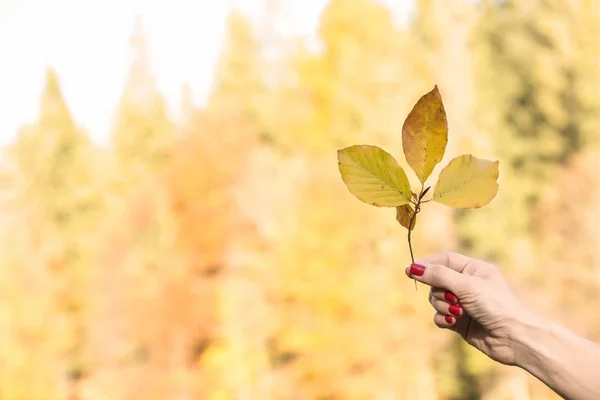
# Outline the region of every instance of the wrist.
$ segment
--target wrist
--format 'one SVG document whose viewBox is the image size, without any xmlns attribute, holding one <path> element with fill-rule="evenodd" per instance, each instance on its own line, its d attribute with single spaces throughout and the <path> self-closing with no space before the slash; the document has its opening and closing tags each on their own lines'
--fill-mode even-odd
<svg viewBox="0 0 600 400">
<path fill-rule="evenodd" d="M 544 318 L 528 309 L 524 309 L 516 318 L 509 331 L 509 341 L 514 357 L 514 365 L 524 369 L 532 373 L 541 365 L 546 361 L 544 359 L 547 354 L 545 350 L 545 336 L 551 334 L 552 324 Z"/>
<path fill-rule="evenodd" d="M 510 341 L 514 359 L 513 364 L 525 370 L 543 382 L 563 398 L 582 399 L 600 399 L 600 385 L 598 381 L 598 372 L 600 368 L 600 347 L 594 343 L 574 333 L 557 323 L 528 311 L 514 326 L 510 333 Z"/>
</svg>

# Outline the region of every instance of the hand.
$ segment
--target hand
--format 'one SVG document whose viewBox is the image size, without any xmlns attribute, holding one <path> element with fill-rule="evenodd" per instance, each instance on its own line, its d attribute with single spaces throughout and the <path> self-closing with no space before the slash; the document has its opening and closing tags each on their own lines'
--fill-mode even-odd
<svg viewBox="0 0 600 400">
<path fill-rule="evenodd" d="M 471 345 L 498 362 L 509 365 L 515 365 L 515 346 L 513 338 L 513 328 L 530 316 L 530 312 L 524 307 L 511 291 L 498 269 L 494 265 L 459 254 L 447 252 L 421 259 L 406 269 L 407 275 L 431 287 L 429 300 L 435 310 L 434 321 L 438 327 L 452 330 L 458 333 Z"/>
</svg>

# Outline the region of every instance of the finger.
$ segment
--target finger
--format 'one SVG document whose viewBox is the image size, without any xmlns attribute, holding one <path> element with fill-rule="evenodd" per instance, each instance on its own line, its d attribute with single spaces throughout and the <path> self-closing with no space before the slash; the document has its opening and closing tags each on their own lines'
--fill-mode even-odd
<svg viewBox="0 0 600 400">
<path fill-rule="evenodd" d="M 456 271 L 457 272 L 462 272 L 466 266 L 470 263 L 477 261 L 467 256 L 458 253 L 452 252 L 443 252 L 437 254 L 420 259 L 414 262 L 420 264 L 436 264 L 443 265 Z"/>
<path fill-rule="evenodd" d="M 434 322 L 438 327 L 448 329 L 453 329 L 456 322 L 457 321 L 455 317 L 449 315 L 445 315 L 438 313 L 437 312 L 434 316 Z"/>
<path fill-rule="evenodd" d="M 457 304 L 450 304 L 445 301 L 434 298 L 430 302 L 435 310 L 439 313 L 446 315 L 451 315 L 457 318 L 463 316 L 464 312 L 461 306 Z"/>
<path fill-rule="evenodd" d="M 453 304 L 458 304 L 458 299 L 454 294 L 449 291 L 439 288 L 435 288 L 430 288 L 428 300 L 432 306 L 435 299 L 447 302 L 449 306 Z"/>
<path fill-rule="evenodd" d="M 447 290 L 440 288 L 435 287 L 431 288 L 431 293 L 433 297 L 438 298 L 436 299 L 444 300 L 450 303 L 455 304 L 459 302 L 458 298 L 451 292 Z"/>
<path fill-rule="evenodd" d="M 459 299 L 462 293 L 468 292 L 472 277 L 462 274 L 443 265 L 433 264 L 428 264 L 424 265 L 415 263 L 408 267 L 406 272 L 409 277 L 433 287 L 441 288 L 449 291 L 456 295 Z"/>
</svg>

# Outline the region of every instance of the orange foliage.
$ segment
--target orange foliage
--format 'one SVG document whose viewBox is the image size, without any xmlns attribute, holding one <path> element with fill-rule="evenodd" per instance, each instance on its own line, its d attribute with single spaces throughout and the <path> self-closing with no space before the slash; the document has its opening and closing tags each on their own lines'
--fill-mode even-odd
<svg viewBox="0 0 600 400">
<path fill-rule="evenodd" d="M 214 380 L 215 372 L 203 366 L 202 354 L 219 341 L 222 320 L 220 298 L 223 275 L 227 269 L 227 253 L 231 232 L 248 229 L 236 215 L 231 193 L 244 158 L 243 151 L 255 138 L 253 131 L 245 126 L 241 119 L 199 113 L 181 140 L 172 149 L 172 162 L 160 173 L 141 184 L 132 198 L 125 200 L 123 211 L 108 232 L 111 238 L 105 253 L 104 266 L 95 278 L 97 298 L 92 330 L 98 332 L 112 330 L 115 337 L 106 343 L 106 337 L 97 337 L 95 359 L 111 358 L 113 372 L 123 370 L 114 365 L 119 357 L 111 357 L 106 347 L 113 341 L 126 341 L 129 351 L 120 357 L 129 358 L 136 371 L 120 395 L 127 397 L 134 395 L 148 399 L 168 397 L 179 390 L 206 392 Z M 182 385 L 177 371 L 182 371 L 186 384 Z M 110 326 L 120 324 L 123 330 L 115 331 Z M 222 162 L 225 150 L 230 156 L 227 162 Z"/>
</svg>

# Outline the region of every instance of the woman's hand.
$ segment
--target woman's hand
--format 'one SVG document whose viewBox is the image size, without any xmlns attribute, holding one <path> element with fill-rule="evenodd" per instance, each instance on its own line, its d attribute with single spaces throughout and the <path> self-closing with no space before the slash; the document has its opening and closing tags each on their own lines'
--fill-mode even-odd
<svg viewBox="0 0 600 400">
<path fill-rule="evenodd" d="M 408 276 L 431 286 L 430 301 L 436 311 L 434 321 L 440 327 L 456 331 L 470 344 L 498 362 L 519 366 L 538 378 L 562 397 L 574 400 L 600 400 L 600 346 L 566 329 L 558 324 L 533 313 L 523 306 L 511 291 L 496 267 L 488 263 L 454 253 L 443 253 L 422 259 L 405 270 Z"/>
<path fill-rule="evenodd" d="M 516 361 L 513 328 L 530 315 L 528 309 L 524 307 L 511 291 L 501 274 L 494 265 L 459 254 L 447 252 L 421 259 L 405 270 L 409 277 L 431 286 L 429 300 L 435 310 L 434 321 L 437 326 L 456 331 L 469 343 L 493 359 L 504 364 L 514 365 Z"/>
</svg>

